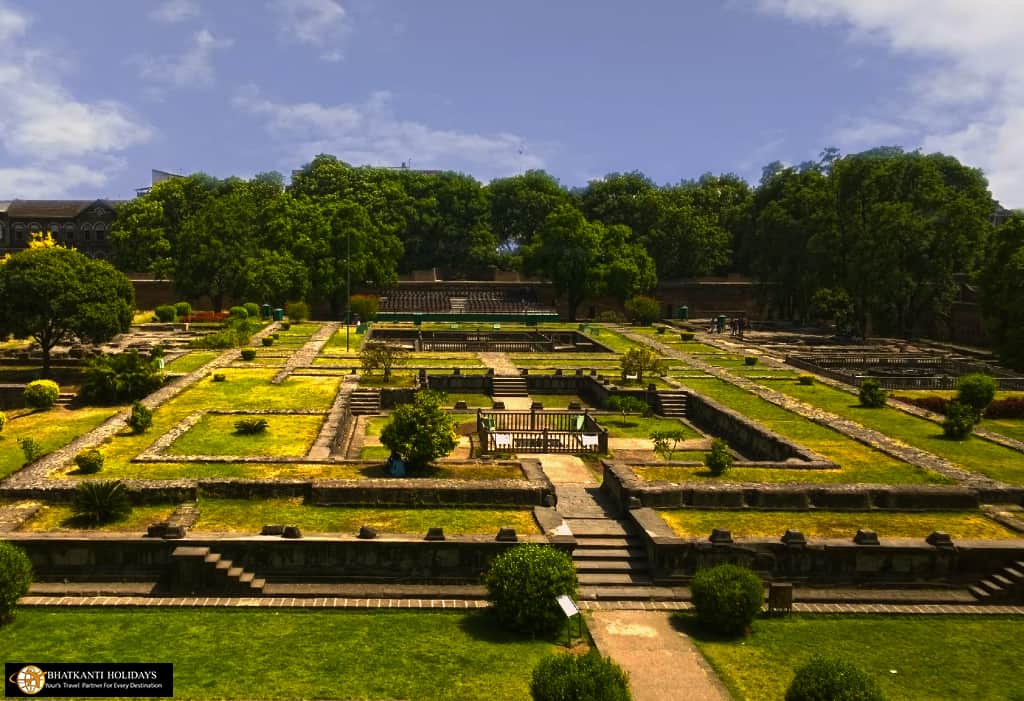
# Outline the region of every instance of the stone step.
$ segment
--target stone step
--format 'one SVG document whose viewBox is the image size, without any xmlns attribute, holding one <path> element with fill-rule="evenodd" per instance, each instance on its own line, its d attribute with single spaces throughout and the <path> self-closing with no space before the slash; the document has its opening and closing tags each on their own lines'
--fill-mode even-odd
<svg viewBox="0 0 1024 701">
<path fill-rule="evenodd" d="M 238 578 L 238 581 L 243 584 L 249 584 L 254 581 L 255 577 L 253 573 L 243 571 Z"/>
<path fill-rule="evenodd" d="M 642 559 L 646 558 L 646 554 L 644 550 L 637 548 L 600 548 L 578 547 L 572 551 L 572 557 L 574 560 L 603 559 L 614 559 L 618 558 L 627 559 Z"/>
<path fill-rule="evenodd" d="M 180 546 L 175 548 L 172 553 L 172 557 L 179 558 L 200 558 L 205 559 L 206 556 L 210 554 L 210 548 L 203 546 Z"/>
<path fill-rule="evenodd" d="M 1003 588 L 992 579 L 984 579 L 979 582 L 979 586 L 993 594 L 998 594 L 1003 592 Z"/>
<path fill-rule="evenodd" d="M 255 578 L 249 584 L 250 588 L 254 591 L 262 592 L 266 585 L 266 580 L 262 578 Z"/>
<path fill-rule="evenodd" d="M 578 573 L 633 573 L 637 574 L 647 572 L 648 568 L 647 562 L 635 562 L 627 560 L 613 560 L 605 559 L 603 560 L 583 560 L 575 561 L 574 563 Z"/>
<path fill-rule="evenodd" d="M 233 568 L 233 564 L 231 560 L 223 559 L 218 559 L 215 563 L 215 570 L 220 571 L 226 572 Z"/>
<path fill-rule="evenodd" d="M 991 576 L 991 580 L 995 582 L 999 586 L 1004 589 L 1013 587 L 1014 582 L 1008 578 L 1000 574 L 995 574 Z"/>
<path fill-rule="evenodd" d="M 595 587 L 591 586 L 581 586 L 579 590 L 580 599 L 587 600 L 628 601 L 674 601 L 679 599 L 678 593 L 669 587 L 662 587 L 654 585 L 644 585 L 626 585 Z"/>
<path fill-rule="evenodd" d="M 1021 582 L 1024 581 L 1024 571 L 1020 571 L 1011 567 L 1008 567 L 1002 570 L 1002 574 L 1008 578 L 1017 582 Z"/>
<path fill-rule="evenodd" d="M 221 562 L 222 558 L 221 554 L 213 552 L 211 552 L 206 555 L 204 559 L 205 563 L 210 564 L 217 564 Z"/>
<path fill-rule="evenodd" d="M 239 567 L 233 567 L 227 570 L 227 577 L 234 579 L 238 579 L 244 572 L 243 568 Z"/>
<path fill-rule="evenodd" d="M 967 588 L 975 598 L 982 602 L 988 602 L 992 600 L 992 596 L 990 592 L 976 585 L 971 585 Z"/>
<path fill-rule="evenodd" d="M 650 577 L 641 574 L 623 573 L 578 573 L 577 577 L 580 585 L 598 586 L 629 585 L 648 585 L 652 583 Z"/>
<path fill-rule="evenodd" d="M 592 519 L 588 518 L 576 519 L 565 519 L 566 524 L 575 536 L 602 536 L 619 537 L 633 535 L 632 526 L 626 526 L 619 522 L 608 519 Z"/>
</svg>

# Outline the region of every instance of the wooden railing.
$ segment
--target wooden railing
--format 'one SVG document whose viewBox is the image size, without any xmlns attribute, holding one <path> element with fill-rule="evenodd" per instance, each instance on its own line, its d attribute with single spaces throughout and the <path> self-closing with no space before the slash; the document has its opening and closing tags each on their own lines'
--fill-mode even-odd
<svg viewBox="0 0 1024 701">
<path fill-rule="evenodd" d="M 482 452 L 545 453 L 583 453 L 587 452 L 608 453 L 608 431 L 601 427 L 594 418 L 585 412 L 565 412 L 535 411 L 526 412 L 477 410 L 477 431 Z"/>
</svg>

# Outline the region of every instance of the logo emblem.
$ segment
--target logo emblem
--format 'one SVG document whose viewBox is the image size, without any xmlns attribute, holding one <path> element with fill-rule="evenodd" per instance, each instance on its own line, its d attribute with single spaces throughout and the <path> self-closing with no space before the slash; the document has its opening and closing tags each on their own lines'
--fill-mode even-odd
<svg viewBox="0 0 1024 701">
<path fill-rule="evenodd" d="M 35 695 L 42 691 L 45 685 L 45 672 L 37 667 L 32 665 L 21 668 L 16 674 L 11 675 L 10 681 L 16 684 L 22 693 L 29 695 Z"/>
</svg>

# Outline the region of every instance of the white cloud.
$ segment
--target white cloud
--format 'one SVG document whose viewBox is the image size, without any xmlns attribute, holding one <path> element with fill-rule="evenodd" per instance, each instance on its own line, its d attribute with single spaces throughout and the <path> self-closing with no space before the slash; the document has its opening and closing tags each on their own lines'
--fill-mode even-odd
<svg viewBox="0 0 1024 701">
<path fill-rule="evenodd" d="M 847 149 L 858 149 L 895 144 L 909 133 L 908 127 L 885 121 L 867 118 L 858 120 L 837 129 L 833 132 L 833 138 Z"/>
<path fill-rule="evenodd" d="M 893 52 L 930 60 L 935 67 L 910 77 L 905 103 L 890 105 L 873 114 L 862 114 L 854 124 L 839 130 L 838 135 L 855 138 L 869 136 L 872 130 L 884 136 L 918 134 L 924 150 L 939 149 L 985 171 L 995 195 L 1009 205 L 1024 205 L 1024 169 L 1018 166 L 1024 153 L 1019 137 L 1024 111 L 1024 43 L 1019 40 L 1019 28 L 1024 22 L 1024 2 L 1017 0 L 775 0 L 760 0 L 761 8 L 801 21 L 844 26 L 855 40 L 881 43 Z"/>
<path fill-rule="evenodd" d="M 337 0 L 272 0 L 270 6 L 281 19 L 281 34 L 286 41 L 309 45 L 321 50 L 321 59 L 328 61 L 339 61 L 342 57 L 341 47 L 351 29 L 347 12 Z"/>
<path fill-rule="evenodd" d="M 451 129 L 439 129 L 417 122 L 398 118 L 394 113 L 390 92 L 376 92 L 362 104 L 323 105 L 315 102 L 292 104 L 275 102 L 262 96 L 256 87 L 250 86 L 237 94 L 233 102 L 238 110 L 263 117 L 269 132 L 287 144 L 289 158 L 307 159 L 319 153 L 330 153 L 347 162 L 358 165 L 396 165 L 411 160 L 416 168 L 464 170 L 485 179 L 544 167 L 544 157 L 525 150 L 524 138 L 511 133 L 479 134 Z"/>
<path fill-rule="evenodd" d="M 214 51 L 230 48 L 234 40 L 218 38 L 206 29 L 201 29 L 194 34 L 189 45 L 181 55 L 153 57 L 147 56 L 137 56 L 129 60 L 139 66 L 140 77 L 159 83 L 176 87 L 207 86 L 214 82 L 214 72 L 212 62 Z"/>
<path fill-rule="evenodd" d="M 0 191 L 7 197 L 58 197 L 78 187 L 96 188 L 106 182 L 112 169 L 120 167 L 111 155 L 152 138 L 152 130 L 121 103 L 104 100 L 90 102 L 76 98 L 61 82 L 60 69 L 64 62 L 48 55 L 45 49 L 34 48 L 30 51 L 0 57 L 0 92 L 7 96 L 4 109 L 0 111 L 0 148 L 5 164 L 0 170 Z M 24 33 L 31 21 L 28 16 L 0 5 L 0 37 L 12 38 Z"/>
<path fill-rule="evenodd" d="M 169 24 L 181 22 L 200 16 L 200 8 L 197 0 L 167 0 L 149 12 L 149 17 L 156 21 Z"/>
</svg>

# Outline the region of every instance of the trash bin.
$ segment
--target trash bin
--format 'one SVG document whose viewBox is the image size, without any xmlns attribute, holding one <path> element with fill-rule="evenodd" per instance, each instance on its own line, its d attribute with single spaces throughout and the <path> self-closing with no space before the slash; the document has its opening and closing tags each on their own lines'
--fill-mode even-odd
<svg viewBox="0 0 1024 701">
<path fill-rule="evenodd" d="M 684 305 L 678 308 L 677 317 L 680 320 L 688 320 L 688 315 L 689 313 L 688 306 Z"/>
<path fill-rule="evenodd" d="M 284 317 L 284 310 L 281 308 L 274 308 L 273 311 L 273 317 L 274 321 L 282 321 Z"/>
<path fill-rule="evenodd" d="M 271 305 L 267 304 L 263 304 L 261 307 L 261 317 L 264 319 L 270 319 L 272 315 L 272 309 Z"/>
</svg>

